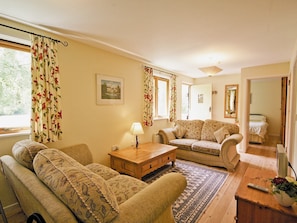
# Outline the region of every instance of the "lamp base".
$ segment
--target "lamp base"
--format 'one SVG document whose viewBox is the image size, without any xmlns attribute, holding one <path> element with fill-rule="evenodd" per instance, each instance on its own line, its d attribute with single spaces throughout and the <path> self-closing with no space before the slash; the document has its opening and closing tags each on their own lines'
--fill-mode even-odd
<svg viewBox="0 0 297 223">
<path fill-rule="evenodd" d="M 139 142 L 138 141 L 138 136 L 136 134 L 136 149 L 138 149 Z"/>
</svg>

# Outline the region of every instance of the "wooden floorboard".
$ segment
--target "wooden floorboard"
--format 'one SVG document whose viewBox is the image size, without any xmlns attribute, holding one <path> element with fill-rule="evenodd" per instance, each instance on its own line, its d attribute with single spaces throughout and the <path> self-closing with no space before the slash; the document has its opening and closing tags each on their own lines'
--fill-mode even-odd
<svg viewBox="0 0 297 223">
<path fill-rule="evenodd" d="M 257 168 L 272 169 L 276 170 L 276 161 L 275 157 L 276 145 L 279 141 L 278 138 L 270 137 L 268 141 L 262 145 L 256 144 L 250 144 L 248 148 L 246 153 L 240 153 L 241 158 L 235 172 L 229 174 L 228 179 L 217 194 L 215 199 L 214 199 L 200 219 L 195 223 L 235 223 L 236 209 L 236 205 L 235 194 L 243 176 L 246 170 L 250 165 Z"/>
<path fill-rule="evenodd" d="M 246 153 L 240 153 L 241 158 L 235 172 L 230 173 L 225 183 L 215 197 L 200 219 L 195 223 L 234 223 L 236 222 L 234 218 L 236 215 L 236 207 L 235 194 L 237 189 L 246 170 L 249 166 L 253 166 L 257 168 L 272 169 L 276 169 L 276 161 L 275 156 L 276 144 L 279 143 L 278 138 L 270 137 L 263 145 L 253 144 L 249 145 Z M 9 217 L 8 220 L 9 223 L 22 223 L 26 222 L 26 216 L 22 213 L 18 213 L 17 215 Z M 2 219 L 0 219 L 0 223 L 3 223 Z"/>
</svg>

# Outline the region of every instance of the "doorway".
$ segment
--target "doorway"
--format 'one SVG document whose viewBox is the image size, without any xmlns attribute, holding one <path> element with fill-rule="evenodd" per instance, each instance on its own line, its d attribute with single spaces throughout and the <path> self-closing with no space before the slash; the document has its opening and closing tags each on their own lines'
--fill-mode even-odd
<svg viewBox="0 0 297 223">
<path fill-rule="evenodd" d="M 212 117 L 212 85 L 210 84 L 203 84 L 201 85 L 195 85 L 191 86 L 190 110 L 190 114 L 189 115 L 190 119 L 197 119 L 202 120 L 211 119 Z"/>
<path fill-rule="evenodd" d="M 249 145 L 249 117 L 250 113 L 255 113 L 255 109 L 251 111 L 251 104 L 254 103 L 254 96 L 256 95 L 251 95 L 251 86 L 254 81 L 262 81 L 278 78 L 279 82 L 278 89 L 279 95 L 277 95 L 278 98 L 277 103 L 275 97 L 269 97 L 263 103 L 269 103 L 266 105 L 273 104 L 277 104 L 276 108 L 272 108 L 279 113 L 278 119 L 277 124 L 278 122 L 277 131 L 273 133 L 274 136 L 277 135 L 277 138 L 273 137 L 274 142 L 281 143 L 285 143 L 285 137 L 286 119 L 286 115 L 287 93 L 286 95 L 287 89 L 287 78 L 280 75 L 276 75 L 269 77 L 259 77 L 252 79 L 247 79 L 242 83 L 244 83 L 243 87 L 245 88 L 244 92 L 245 104 L 242 115 L 243 119 L 242 126 L 242 134 L 245 136 L 242 145 L 241 149 L 244 153 Z M 263 93 L 263 89 L 268 89 L 263 87 L 259 90 Z"/>
</svg>

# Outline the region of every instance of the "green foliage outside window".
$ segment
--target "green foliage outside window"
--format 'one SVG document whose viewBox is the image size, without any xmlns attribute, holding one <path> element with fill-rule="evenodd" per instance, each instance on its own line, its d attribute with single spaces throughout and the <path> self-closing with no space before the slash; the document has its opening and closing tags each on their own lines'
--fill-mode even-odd
<svg viewBox="0 0 297 223">
<path fill-rule="evenodd" d="M 5 115 L 12 115 L 29 114 L 31 105 L 31 72 L 30 74 L 31 60 L 30 54 L 31 53 L 27 52 L 0 47 L 0 116 Z"/>
</svg>

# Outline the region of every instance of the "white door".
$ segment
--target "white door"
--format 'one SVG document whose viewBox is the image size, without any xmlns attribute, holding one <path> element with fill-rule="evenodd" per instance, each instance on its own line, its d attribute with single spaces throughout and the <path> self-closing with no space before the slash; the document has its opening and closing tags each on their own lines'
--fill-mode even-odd
<svg viewBox="0 0 297 223">
<path fill-rule="evenodd" d="M 191 94 L 190 115 L 190 119 L 197 119 L 202 120 L 211 119 L 212 117 L 212 85 L 210 84 L 205 84 L 201 85 L 195 85 L 191 86 Z"/>
</svg>

